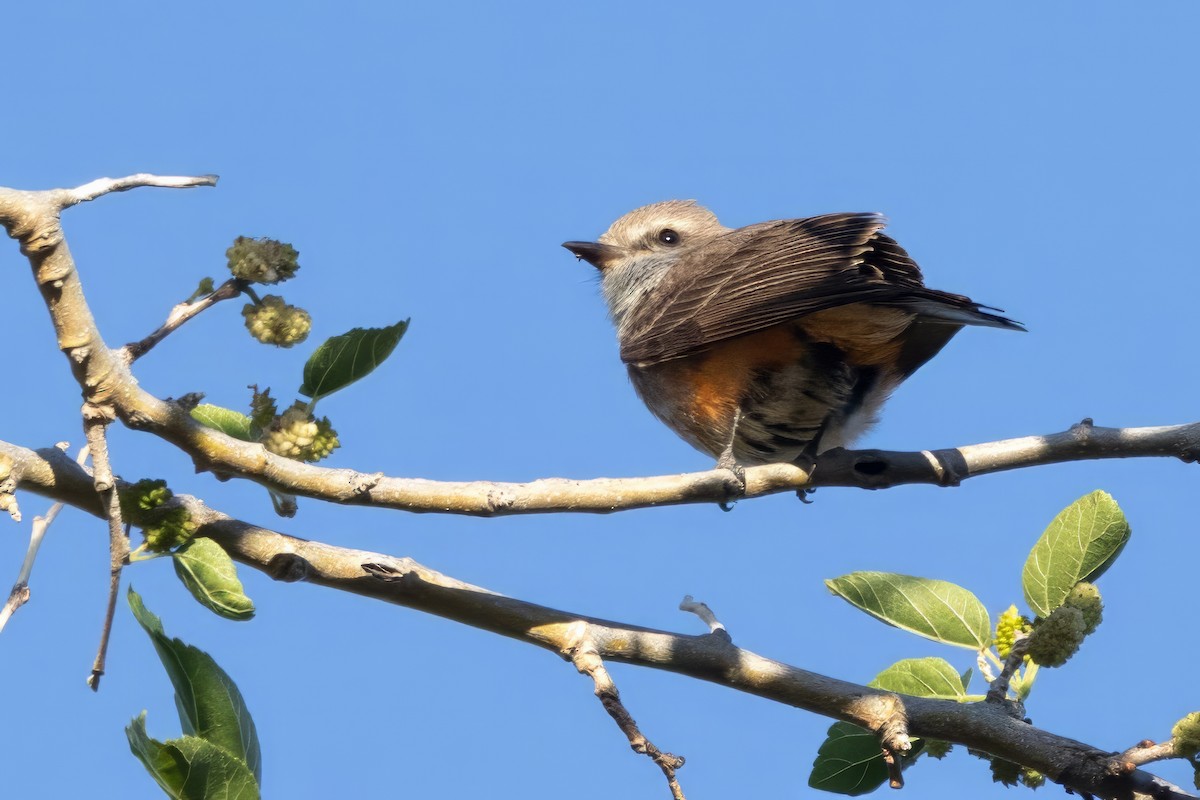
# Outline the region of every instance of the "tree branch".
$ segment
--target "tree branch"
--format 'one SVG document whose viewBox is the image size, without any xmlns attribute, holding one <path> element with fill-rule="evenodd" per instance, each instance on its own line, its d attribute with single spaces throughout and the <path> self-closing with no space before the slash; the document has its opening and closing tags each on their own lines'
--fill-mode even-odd
<svg viewBox="0 0 1200 800">
<path fill-rule="evenodd" d="M 181 303 L 172 308 L 166 321 L 156 330 L 139 341 L 129 343 L 122 348 L 125 361 L 131 362 L 143 356 L 164 339 L 188 321 L 219 302 L 236 297 L 246 289 L 246 282 L 235 278 L 231 278 L 211 292 L 193 301 Z"/>
<path fill-rule="evenodd" d="M 44 536 L 64 506 L 63 501 L 57 501 L 50 507 L 45 515 L 34 518 L 31 528 L 30 540 L 24 561 L 6 602 L 0 610 L 0 631 L 2 631 L 13 614 L 30 599 L 31 593 L 28 585 L 34 564 Z M 83 466 L 89 454 L 89 448 L 85 445 L 77 455 L 76 464 Z"/>
<path fill-rule="evenodd" d="M 101 677 L 105 673 L 106 658 L 119 591 L 121 575 L 124 567 L 128 562 L 129 550 L 128 542 L 122 521 L 117 480 L 113 473 L 108 452 L 106 429 L 111 420 L 110 411 L 90 404 L 84 404 L 84 427 L 93 464 L 93 484 L 104 510 L 103 516 L 108 522 L 110 554 L 110 580 L 104 620 L 96 656 L 87 683 L 94 691 L 98 691 Z"/>
<path fill-rule="evenodd" d="M 674 800 L 686 800 L 676 776 L 677 770 L 684 765 L 686 759 L 660 750 L 642 734 L 632 716 L 621 701 L 618 690 L 595 645 L 588 636 L 587 624 L 580 620 L 571 625 L 567 633 L 568 644 L 562 652 L 565 657 L 572 662 L 580 673 L 588 676 L 593 680 L 596 696 L 627 738 L 634 752 L 648 756 L 663 772 Z"/>
<path fill-rule="evenodd" d="M 110 178 L 100 178 L 73 189 L 59 190 L 60 194 L 64 199 L 63 207 L 93 200 L 110 193 L 127 191 L 131 189 L 145 187 L 180 188 L 215 187 L 219 179 L 217 175 L 189 176 L 162 176 L 145 173 L 140 173 L 116 179 Z"/>
<path fill-rule="evenodd" d="M 416 512 L 447 513 L 487 517 L 529 513 L 564 512 L 609 513 L 626 509 L 693 503 L 721 503 L 728 499 L 727 470 L 717 470 L 659 477 L 585 480 L 545 479 L 528 483 L 438 482 L 311 466 L 269 453 L 259 444 L 237 440 L 199 424 L 182 408 L 142 390 L 127 368 L 130 352 L 112 350 L 105 345 L 88 306 L 57 216 L 64 207 L 109 193 L 142 186 L 185 187 L 215 185 L 215 176 L 167 177 L 136 175 L 118 179 L 101 179 L 74 189 L 28 192 L 0 188 L 0 224 L 21 243 L 55 327 L 59 343 L 87 400 L 101 406 L 111 405 L 126 425 L 155 434 L 186 451 L 200 469 L 249 478 L 276 492 L 347 504 L 376 506 Z M 821 455 L 814 465 L 779 464 L 746 468 L 746 498 L 832 485 L 873 489 L 916 483 L 953 486 L 968 478 L 1000 471 L 1068 461 L 1134 457 L 1169 457 L 1191 462 L 1200 459 L 1200 423 L 1146 428 L 1099 428 L 1086 419 L 1066 432 L 927 451 L 832 450 Z"/>
<path fill-rule="evenodd" d="M 905 697 L 809 672 L 734 646 L 726 634 L 683 635 L 580 615 L 510 598 L 438 573 L 411 560 L 308 541 L 233 519 L 186 495 L 175 495 L 200 527 L 198 533 L 218 541 L 236 560 L 281 581 L 303 581 L 404 606 L 513 638 L 559 654 L 570 646 L 572 626 L 583 622 L 599 658 L 676 672 L 857 725 L 880 734 L 895 750 L 903 749 L 903 735 L 955 742 L 1037 770 L 1076 792 L 1107 798 L 1127 798 L 1138 792 L 1156 798 L 1187 798 L 1190 794 L 1139 768 L 1113 774 L 1111 752 L 1039 729 L 1014 716 L 1007 704 L 981 702 L 969 704 L 927 698 Z M 98 516 L 103 512 L 86 473 L 56 449 L 34 451 L 0 442 L 0 452 L 11 459 L 18 486 L 72 504 Z"/>
</svg>

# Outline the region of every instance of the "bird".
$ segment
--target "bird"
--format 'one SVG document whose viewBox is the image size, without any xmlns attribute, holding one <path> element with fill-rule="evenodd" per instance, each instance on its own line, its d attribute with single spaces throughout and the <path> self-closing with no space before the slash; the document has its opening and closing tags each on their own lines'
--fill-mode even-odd
<svg viewBox="0 0 1200 800">
<path fill-rule="evenodd" d="M 1023 331 L 1025 326 L 965 296 L 926 288 L 919 266 L 897 242 L 883 232 L 887 220 L 878 213 L 837 213 L 765 222 L 734 229 L 721 224 L 715 214 L 691 200 L 672 200 L 639 207 L 616 220 L 596 241 L 567 241 L 562 246 L 596 268 L 632 386 L 651 412 L 688 443 L 742 477 L 746 466 L 815 459 L 822 452 L 851 445 L 877 421 L 880 408 L 893 390 L 942 349 L 962 327 L 970 325 Z"/>
</svg>

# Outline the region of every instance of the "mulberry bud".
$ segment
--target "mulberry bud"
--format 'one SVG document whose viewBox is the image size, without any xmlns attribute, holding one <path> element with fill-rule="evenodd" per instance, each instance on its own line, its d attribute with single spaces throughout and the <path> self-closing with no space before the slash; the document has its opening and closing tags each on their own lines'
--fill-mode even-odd
<svg viewBox="0 0 1200 800">
<path fill-rule="evenodd" d="M 1045 667 L 1058 667 L 1063 665 L 1079 648 L 1086 634 L 1086 624 L 1082 612 L 1070 606 L 1064 605 L 1056 609 L 1047 617 L 1039 621 L 1033 628 L 1027 653 L 1034 662 Z"/>
<path fill-rule="evenodd" d="M 1200 712 L 1192 712 L 1181 719 L 1175 724 L 1172 730 L 1172 736 L 1176 753 L 1181 756 L 1188 757 L 1200 752 Z"/>
<path fill-rule="evenodd" d="M 1064 601 L 1064 605 L 1078 609 L 1083 615 L 1085 623 L 1085 634 L 1091 634 L 1098 626 L 1102 620 L 1103 605 L 1101 596 L 1097 587 L 1093 584 L 1085 582 L 1079 582 L 1072 590 Z"/>
<path fill-rule="evenodd" d="M 166 552 L 186 542 L 192 538 L 198 527 L 192 520 L 188 511 L 184 507 L 176 506 L 153 515 L 153 521 L 143 526 L 147 548 L 155 552 Z"/>
<path fill-rule="evenodd" d="M 296 460 L 314 462 L 325 458 L 340 444 L 328 418 L 316 419 L 308 412 L 304 403 L 298 401 L 273 421 L 261 441 L 268 450 L 279 455 Z"/>
<path fill-rule="evenodd" d="M 265 295 L 260 304 L 247 303 L 242 310 L 246 327 L 254 338 L 263 343 L 288 348 L 305 340 L 311 328 L 311 316 L 303 309 L 285 303 L 282 297 L 271 295 Z"/>
<path fill-rule="evenodd" d="M 1015 605 L 1012 605 L 999 616 L 994 637 L 995 646 L 1000 657 L 1004 659 L 1008 657 L 1015 642 L 1017 632 L 1029 633 L 1031 626 L 1030 621 L 1019 613 Z"/>
<path fill-rule="evenodd" d="M 172 499 L 173 494 L 164 480 L 142 479 L 120 493 L 119 499 L 123 521 L 140 527 L 148 521 L 150 512 Z"/>
<path fill-rule="evenodd" d="M 1027 787 L 1035 790 L 1043 785 L 1046 779 L 1042 773 L 1032 769 L 1022 767 L 1020 773 L 1020 781 Z"/>
<path fill-rule="evenodd" d="M 274 284 L 292 278 L 298 269 L 298 253 L 290 244 L 267 238 L 256 239 L 245 237 L 238 237 L 226 252 L 229 269 L 236 278 L 263 284 Z"/>
</svg>

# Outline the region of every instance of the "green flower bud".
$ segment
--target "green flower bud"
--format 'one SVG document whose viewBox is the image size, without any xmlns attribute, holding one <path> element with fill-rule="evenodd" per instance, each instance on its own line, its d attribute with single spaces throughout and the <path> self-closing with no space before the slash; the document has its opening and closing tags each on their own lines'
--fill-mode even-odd
<svg viewBox="0 0 1200 800">
<path fill-rule="evenodd" d="M 270 451 L 279 455 L 296 460 L 314 462 L 325 458 L 340 444 L 328 418 L 317 419 L 308 413 L 306 405 L 298 401 L 281 415 L 275 418 L 261 440 L 262 444 Z"/>
<path fill-rule="evenodd" d="M 1000 658 L 1005 659 L 1010 654 L 1018 632 L 1027 634 L 1031 629 L 1031 622 L 1019 613 L 1015 604 L 1011 606 L 999 616 L 994 637 L 994 643 Z"/>
<path fill-rule="evenodd" d="M 1064 605 L 1056 609 L 1047 617 L 1038 621 L 1033 628 L 1027 653 L 1034 662 L 1045 667 L 1058 667 L 1063 665 L 1079 648 L 1086 634 L 1086 624 L 1082 612 L 1070 606 Z"/>
<path fill-rule="evenodd" d="M 1172 736 L 1176 753 L 1180 756 L 1189 757 L 1200 752 L 1200 712 L 1192 712 L 1181 719 L 1175 724 L 1172 730 Z"/>
<path fill-rule="evenodd" d="M 187 510 L 180 505 L 154 513 L 153 521 L 143 526 L 147 548 L 155 552 L 167 552 L 185 543 L 193 537 L 198 527 L 192 520 Z"/>
<path fill-rule="evenodd" d="M 1020 771 L 1020 766 L 1012 762 L 999 758 L 991 758 L 991 765 L 992 778 L 994 783 L 1000 783 L 1006 786 L 1013 786 L 1017 785 Z"/>
<path fill-rule="evenodd" d="M 164 480 L 142 479 L 119 493 L 119 499 L 123 521 L 141 527 L 150 517 L 150 512 L 172 499 L 173 494 Z"/>
<path fill-rule="evenodd" d="M 1090 634 L 1095 631 L 1102 620 L 1103 604 L 1099 590 L 1093 583 L 1079 582 L 1072 590 L 1064 601 L 1064 605 L 1078 609 L 1083 615 L 1085 623 L 1085 633 Z"/>
<path fill-rule="evenodd" d="M 305 340 L 311 328 L 311 317 L 306 310 L 285 303 L 282 297 L 271 295 L 265 295 L 260 304 L 247 303 L 242 310 L 246 327 L 254 338 L 263 343 L 288 348 Z"/>
<path fill-rule="evenodd" d="M 197 528 L 186 509 L 178 505 L 165 507 L 174 497 L 164 480 L 143 479 L 121 491 L 119 498 L 124 521 L 141 528 L 145 536 L 148 549 L 157 552 L 166 552 L 190 539 Z"/>
<path fill-rule="evenodd" d="M 1027 787 L 1035 790 L 1043 785 L 1046 779 L 1042 773 L 1032 769 L 1022 767 L 1020 773 L 1020 781 Z"/>
<path fill-rule="evenodd" d="M 239 236 L 226 252 L 229 269 L 235 277 L 245 280 L 265 284 L 274 284 L 292 278 L 298 269 L 298 253 L 290 244 L 267 238 L 255 239 Z"/>
</svg>

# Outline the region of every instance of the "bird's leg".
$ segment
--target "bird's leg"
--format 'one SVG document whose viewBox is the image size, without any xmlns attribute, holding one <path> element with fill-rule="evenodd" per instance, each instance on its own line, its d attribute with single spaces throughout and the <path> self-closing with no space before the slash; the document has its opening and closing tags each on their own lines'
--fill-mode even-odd
<svg viewBox="0 0 1200 800">
<path fill-rule="evenodd" d="M 821 440 L 828 429 L 831 421 L 832 414 L 826 416 L 813 437 L 793 463 L 805 469 L 811 475 L 815 468 L 817 458 L 820 451 Z M 808 498 L 815 493 L 816 488 L 802 488 L 797 491 L 797 497 L 802 503 L 810 504 L 814 501 Z"/>
<path fill-rule="evenodd" d="M 731 427 L 729 439 L 714 468 L 726 470 L 731 474 L 732 479 L 726 481 L 726 499 L 719 503 L 720 508 L 727 512 L 731 510 L 733 506 L 730 500 L 735 501 L 745 494 L 746 488 L 745 470 L 737 461 L 734 455 L 734 444 L 736 440 L 737 427 L 741 418 L 741 409 L 737 408 Z"/>
</svg>

